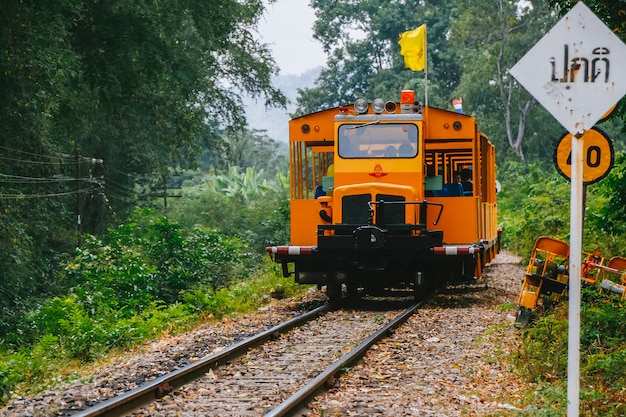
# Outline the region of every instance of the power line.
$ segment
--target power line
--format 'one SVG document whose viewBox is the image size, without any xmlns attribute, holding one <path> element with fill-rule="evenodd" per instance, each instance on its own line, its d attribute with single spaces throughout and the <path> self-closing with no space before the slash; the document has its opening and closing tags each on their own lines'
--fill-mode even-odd
<svg viewBox="0 0 626 417">
<path fill-rule="evenodd" d="M 71 195 L 84 194 L 90 193 L 94 191 L 100 191 L 100 187 L 92 187 L 88 188 L 83 188 L 83 189 L 64 192 L 37 194 L 10 193 L 0 193 L 0 199 L 22 199 L 45 198 L 49 198 L 54 197 Z"/>
<path fill-rule="evenodd" d="M 63 175 L 54 175 L 50 177 L 34 177 L 20 176 L 0 173 L 0 183 L 35 184 L 43 183 L 64 182 L 73 181 L 96 182 L 100 179 L 100 181 L 104 177 L 91 177 L 79 178 L 71 177 Z"/>
<path fill-rule="evenodd" d="M 54 159 L 55 160 L 62 159 L 66 159 L 68 163 L 76 163 L 77 159 L 76 155 L 63 153 L 53 154 L 42 154 L 34 153 L 4 146 L 0 145 L 0 149 L 3 149 L 17 153 L 33 156 L 40 158 Z M 102 164 L 103 160 L 101 159 L 90 157 L 79 156 L 80 162 L 91 162 L 95 164 Z M 4 157 L 4 159 L 18 161 L 33 162 L 37 163 L 43 161 L 36 161 L 13 159 Z"/>
<path fill-rule="evenodd" d="M 68 154 L 46 155 L 23 151 L 4 146 L 0 146 L 0 148 L 20 154 L 23 154 L 40 158 L 55 159 L 55 161 L 40 161 L 12 158 L 0 156 L 0 160 L 10 161 L 22 164 L 50 165 L 69 164 L 76 166 L 76 171 L 75 176 L 70 176 L 62 174 L 57 174 L 45 177 L 37 177 L 0 173 L 0 184 L 15 185 L 34 185 L 57 184 L 72 182 L 76 184 L 76 189 L 71 191 L 43 192 L 38 193 L 10 192 L 0 192 L 0 199 L 25 199 L 48 198 L 63 196 L 74 195 L 78 196 L 97 191 L 101 191 L 104 176 L 95 177 L 91 176 L 85 177 L 80 176 L 80 168 L 82 163 L 93 164 L 102 164 L 104 160 L 95 158 L 82 156 L 78 154 L 72 155 Z M 96 184 L 98 185 L 80 189 L 80 183 Z"/>
<path fill-rule="evenodd" d="M 63 154 L 59 154 L 59 156 L 56 156 L 41 154 L 34 153 L 4 146 L 0 145 L 0 149 L 3 149 L 17 153 L 44 158 L 56 159 L 60 156 L 65 158 L 69 158 L 74 159 L 74 155 Z"/>
<path fill-rule="evenodd" d="M 133 195 L 137 193 L 135 189 L 127 187 L 127 186 L 111 180 L 112 179 L 107 179 L 106 184 L 108 185 L 112 185 L 116 186 L 119 190 L 121 192 L 125 192 L 129 194 Z M 107 187 L 110 188 L 112 187 Z"/>
<path fill-rule="evenodd" d="M 0 156 L 0 160 L 9 161 L 22 164 L 45 165 L 50 165 L 69 164 L 73 165 L 82 163 L 87 162 L 97 163 L 101 163 L 102 160 L 92 159 L 94 158 L 88 158 L 78 161 L 77 162 L 75 158 L 73 161 L 68 160 L 52 161 L 42 161 L 19 159 Z"/>
<path fill-rule="evenodd" d="M 114 171 L 131 178 L 135 179 L 137 176 L 134 174 L 130 174 L 122 171 L 113 167 L 109 166 L 103 166 L 104 169 L 108 169 Z"/>
</svg>

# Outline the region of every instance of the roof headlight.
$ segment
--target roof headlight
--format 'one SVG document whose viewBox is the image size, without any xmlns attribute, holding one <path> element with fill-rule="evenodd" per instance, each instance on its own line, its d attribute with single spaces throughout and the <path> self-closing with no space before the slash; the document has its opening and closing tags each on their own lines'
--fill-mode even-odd
<svg viewBox="0 0 626 417">
<path fill-rule="evenodd" d="M 360 114 L 367 113 L 368 109 L 368 101 L 362 98 L 360 98 L 355 101 L 354 106 L 356 112 Z"/>
<path fill-rule="evenodd" d="M 378 98 L 372 102 L 372 110 L 377 114 L 378 114 L 382 113 L 385 109 L 385 103 L 382 99 Z"/>
</svg>

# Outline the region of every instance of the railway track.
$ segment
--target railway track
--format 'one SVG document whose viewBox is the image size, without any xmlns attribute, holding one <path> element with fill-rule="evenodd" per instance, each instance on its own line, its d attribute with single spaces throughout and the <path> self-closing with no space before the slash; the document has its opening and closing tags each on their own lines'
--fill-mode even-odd
<svg viewBox="0 0 626 417">
<path fill-rule="evenodd" d="M 499 255 L 497 261 L 486 270 L 486 281 L 451 285 L 426 300 L 412 316 L 389 337 L 377 343 L 356 364 L 344 366 L 351 371 L 342 373 L 331 388 L 318 392 L 306 405 L 306 415 L 311 417 L 365 415 L 439 416 L 444 415 L 491 415 L 524 403 L 515 399 L 523 385 L 509 369 L 506 356 L 517 348 L 520 331 L 511 325 L 515 317 L 501 306 L 518 299 L 519 278 L 524 272 L 517 258 Z M 342 328 L 344 332 L 361 333 L 360 337 L 351 340 L 345 335 L 340 336 L 348 341 L 332 355 L 326 354 L 327 364 L 317 363 L 317 373 L 309 370 L 306 381 L 297 381 L 289 366 L 280 366 L 272 360 L 277 356 L 299 355 L 299 363 L 290 362 L 292 367 L 303 368 L 307 358 L 313 363 L 314 347 L 294 338 L 305 330 L 298 328 L 279 338 L 290 340 L 280 352 L 263 345 L 250 349 L 221 368 L 207 371 L 208 380 L 186 385 L 161 394 L 162 398 L 124 415 L 162 416 L 263 415 L 271 412 L 340 358 L 409 304 L 395 305 L 396 312 L 387 313 L 393 306 L 368 303 L 366 299 L 357 307 L 374 311 L 367 315 L 353 304 L 344 311 L 344 324 L 329 325 L 330 314 L 310 323 L 312 335 L 327 333 L 328 339 L 333 337 L 332 329 Z M 250 315 L 225 318 L 183 335 L 169 335 L 140 349 L 141 353 L 117 358 L 81 377 L 73 379 L 31 396 L 15 396 L 0 412 L 2 417 L 67 417 L 83 413 L 89 407 L 144 386 L 174 370 L 183 368 L 258 333 L 322 304 L 326 298 L 322 292 L 312 291 L 299 301 L 288 300 L 275 303 Z M 227 397 L 231 407 L 247 405 L 251 410 L 225 412 L 204 402 L 215 401 Z M 243 390 L 255 381 L 255 374 L 266 391 L 257 390 L 259 397 L 249 396 Z M 274 368 L 282 368 L 286 374 L 279 375 Z M 243 366 L 251 363 L 255 366 L 247 370 Z M 273 391 L 283 392 L 275 398 Z"/>
<path fill-rule="evenodd" d="M 401 311 L 397 308 L 378 311 L 352 310 L 334 310 L 325 305 L 251 337 L 171 373 L 162 376 L 122 395 L 105 401 L 73 416 L 83 417 L 132 415 L 143 416 L 197 415 L 208 416 L 278 416 L 291 415 L 306 404 L 322 387 L 331 385 L 336 377 L 358 360 L 367 350 L 413 314 L 418 305 L 412 305 Z"/>
</svg>

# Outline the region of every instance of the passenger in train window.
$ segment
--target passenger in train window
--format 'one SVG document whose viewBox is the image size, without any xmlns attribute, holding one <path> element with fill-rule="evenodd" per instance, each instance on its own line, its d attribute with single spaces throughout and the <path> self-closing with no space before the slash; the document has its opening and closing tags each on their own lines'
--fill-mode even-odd
<svg viewBox="0 0 626 417">
<path fill-rule="evenodd" d="M 461 174 L 461 172 L 459 171 L 454 171 L 454 182 L 457 183 L 462 183 Z"/>
<path fill-rule="evenodd" d="M 469 192 L 473 191 L 472 175 L 472 171 L 469 169 L 463 169 L 461 172 L 461 183 L 463 187 L 464 192 Z"/>
<path fill-rule="evenodd" d="M 388 145 L 385 151 L 385 157 L 395 157 L 397 156 L 397 152 L 396 148 L 392 145 Z"/>
<path fill-rule="evenodd" d="M 398 153 L 400 157 L 413 157 L 417 154 L 416 153 L 415 149 L 410 143 L 406 142 L 401 144 L 398 150 Z"/>
</svg>

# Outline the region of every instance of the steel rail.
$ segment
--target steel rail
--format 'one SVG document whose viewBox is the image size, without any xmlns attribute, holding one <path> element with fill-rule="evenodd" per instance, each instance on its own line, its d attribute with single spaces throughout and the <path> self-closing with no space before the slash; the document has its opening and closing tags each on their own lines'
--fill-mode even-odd
<svg viewBox="0 0 626 417">
<path fill-rule="evenodd" d="M 162 376 L 139 387 L 100 403 L 88 409 L 73 415 L 73 417 L 94 417 L 99 416 L 118 417 L 126 414 L 142 406 L 162 397 L 177 388 L 202 377 L 210 370 L 219 366 L 244 354 L 249 349 L 260 345 L 282 333 L 286 332 L 318 317 L 329 311 L 331 307 L 328 303 L 311 311 L 298 316 L 242 341 L 234 344 L 222 351 L 209 355 L 194 363 Z"/>
<path fill-rule="evenodd" d="M 303 408 L 318 391 L 327 383 L 340 375 L 346 367 L 358 361 L 369 349 L 374 344 L 386 337 L 391 331 L 405 322 L 417 309 L 422 303 L 418 303 L 411 306 L 401 313 L 396 316 L 355 348 L 327 368 L 309 383 L 288 398 L 278 406 L 263 415 L 265 417 L 272 417 L 291 416 Z"/>
</svg>

